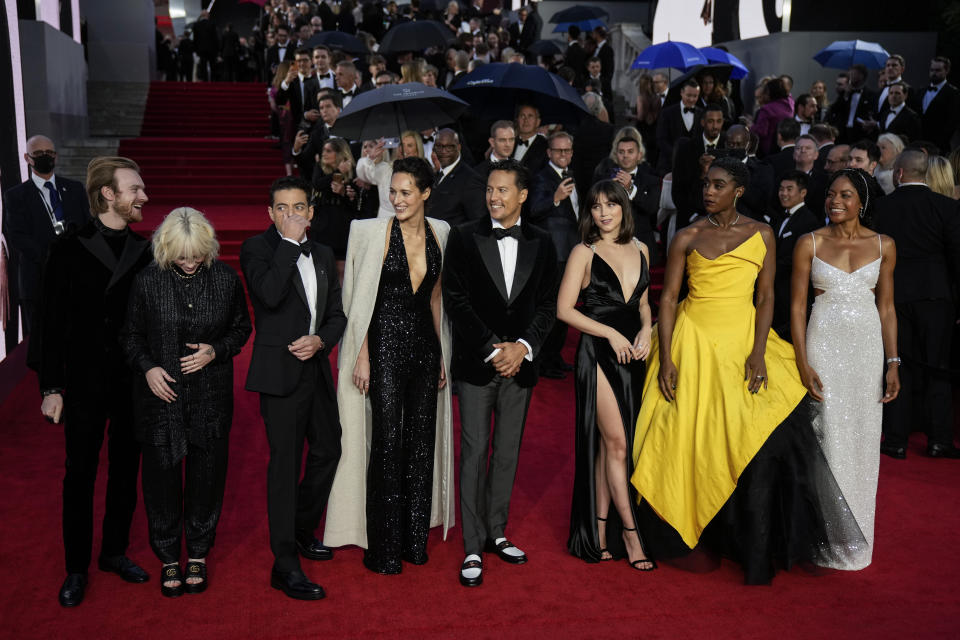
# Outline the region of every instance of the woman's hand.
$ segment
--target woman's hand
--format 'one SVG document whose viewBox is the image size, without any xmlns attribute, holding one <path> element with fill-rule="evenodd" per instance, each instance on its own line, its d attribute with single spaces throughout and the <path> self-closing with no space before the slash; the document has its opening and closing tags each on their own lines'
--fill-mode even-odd
<svg viewBox="0 0 960 640">
<path fill-rule="evenodd" d="M 168 403 L 172 403 L 176 399 L 177 395 L 170 387 L 167 383 L 177 382 L 161 367 L 157 366 L 147 371 L 145 375 L 147 383 L 152 393 L 160 399 Z"/>
<path fill-rule="evenodd" d="M 350 185 L 345 185 L 345 193 L 349 200 L 353 201 L 356 197 L 357 194 L 354 188 Z"/>
<path fill-rule="evenodd" d="M 887 403 L 896 399 L 900 391 L 899 366 L 894 366 L 888 365 L 885 377 L 885 391 L 881 401 L 883 403 Z"/>
<path fill-rule="evenodd" d="M 370 369 L 369 358 L 362 355 L 358 357 L 353 373 L 353 381 L 355 385 L 364 395 L 369 391 L 370 373 Z"/>
<path fill-rule="evenodd" d="M 813 399 L 819 402 L 823 402 L 823 384 L 815 370 L 806 363 L 802 365 L 798 362 L 798 368 L 802 383 L 806 388 Z"/>
<path fill-rule="evenodd" d="M 748 389 L 751 393 L 755 394 L 759 392 L 761 386 L 766 389 L 768 384 L 767 375 L 767 371 L 763 354 L 754 352 L 746 359 L 745 372 L 745 379 L 748 383 Z"/>
<path fill-rule="evenodd" d="M 617 331 L 611 330 L 611 334 L 608 338 L 608 342 L 616 355 L 619 364 L 625 364 L 629 363 L 633 356 L 632 352 L 633 346 L 627 338 Z"/>
<path fill-rule="evenodd" d="M 335 194 L 339 195 L 343 195 L 345 190 L 343 182 L 335 180 L 331 180 L 331 191 Z"/>
<path fill-rule="evenodd" d="M 672 360 L 667 360 L 666 362 L 662 362 L 660 368 L 658 376 L 658 381 L 661 392 L 665 399 L 669 402 L 675 399 L 678 377 L 678 372 L 676 367 Z"/>
<path fill-rule="evenodd" d="M 193 354 L 180 358 L 181 372 L 184 374 L 189 374 L 197 372 L 213 361 L 216 356 L 215 352 L 211 345 L 202 343 L 186 343 L 187 347 L 197 351 Z"/>
<path fill-rule="evenodd" d="M 632 348 L 632 354 L 634 359 L 639 360 L 646 360 L 650 352 L 651 346 L 651 337 L 652 335 L 651 328 L 647 327 L 648 328 L 641 329 L 636 336 Z"/>
<path fill-rule="evenodd" d="M 447 384 L 447 381 L 445 371 L 445 366 L 442 359 L 440 365 L 440 370 L 438 386 L 438 390 L 442 390 Z"/>
</svg>

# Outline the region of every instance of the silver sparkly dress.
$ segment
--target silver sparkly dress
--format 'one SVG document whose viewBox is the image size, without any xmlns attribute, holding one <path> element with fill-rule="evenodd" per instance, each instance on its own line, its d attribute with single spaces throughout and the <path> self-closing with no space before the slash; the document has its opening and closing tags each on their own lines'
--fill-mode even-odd
<svg viewBox="0 0 960 640">
<path fill-rule="evenodd" d="M 834 550 L 834 559 L 826 563 L 836 569 L 857 570 L 869 565 L 872 557 L 874 522 L 879 465 L 882 413 L 881 403 L 884 356 L 880 320 L 873 290 L 877 284 L 881 262 L 881 257 L 850 274 L 817 258 L 814 238 L 814 256 L 811 268 L 812 287 L 824 292 L 815 298 L 806 336 L 809 365 L 817 372 L 824 387 L 820 413 L 814 423 L 823 452 L 867 543 L 866 547 L 858 545 L 842 550 Z"/>
</svg>

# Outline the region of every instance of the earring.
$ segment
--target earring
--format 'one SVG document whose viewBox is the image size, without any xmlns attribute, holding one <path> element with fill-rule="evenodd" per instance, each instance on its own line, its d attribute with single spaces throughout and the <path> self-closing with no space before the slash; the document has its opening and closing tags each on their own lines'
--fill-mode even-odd
<svg viewBox="0 0 960 640">
<path fill-rule="evenodd" d="M 860 207 L 859 212 L 859 217 L 862 218 L 864 217 L 865 209 L 864 207 Z"/>
</svg>

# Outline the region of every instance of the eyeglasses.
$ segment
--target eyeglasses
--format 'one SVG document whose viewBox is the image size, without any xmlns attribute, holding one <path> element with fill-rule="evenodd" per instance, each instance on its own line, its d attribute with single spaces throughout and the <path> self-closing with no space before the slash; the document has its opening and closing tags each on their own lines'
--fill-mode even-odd
<svg viewBox="0 0 960 640">
<path fill-rule="evenodd" d="M 550 148 L 549 150 L 552 152 L 562 154 L 572 154 L 573 152 L 572 148 L 562 148 L 564 149 L 556 148 Z"/>
<path fill-rule="evenodd" d="M 30 154 L 32 158 L 49 157 L 56 157 L 57 153 L 55 150 L 40 150 Z"/>
</svg>

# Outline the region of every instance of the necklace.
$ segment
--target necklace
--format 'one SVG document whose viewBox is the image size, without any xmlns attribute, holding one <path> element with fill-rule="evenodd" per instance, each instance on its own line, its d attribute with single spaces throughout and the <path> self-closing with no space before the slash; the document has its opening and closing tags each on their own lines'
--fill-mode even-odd
<svg viewBox="0 0 960 640">
<path fill-rule="evenodd" d="M 716 227 L 721 228 L 721 225 L 713 218 L 714 214 L 710 214 L 707 216 L 707 220 Z M 732 226 L 736 225 L 740 218 L 740 214 L 738 213 L 734 221 L 725 228 L 733 227 Z"/>
<path fill-rule="evenodd" d="M 174 265 L 173 271 L 175 275 L 179 278 L 183 280 L 189 280 L 195 278 L 202 271 L 202 267 L 197 269 L 194 273 L 190 274 L 186 274 L 180 269 Z"/>
</svg>

